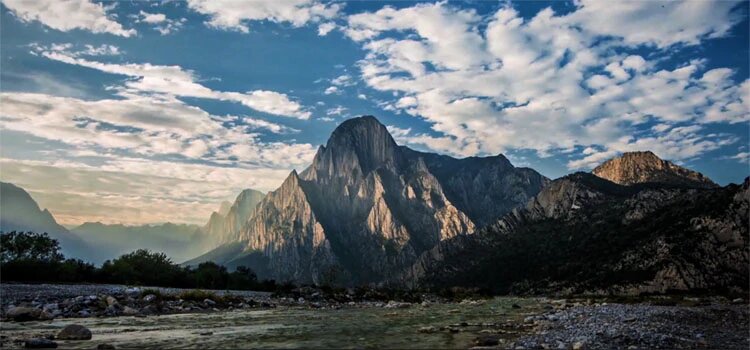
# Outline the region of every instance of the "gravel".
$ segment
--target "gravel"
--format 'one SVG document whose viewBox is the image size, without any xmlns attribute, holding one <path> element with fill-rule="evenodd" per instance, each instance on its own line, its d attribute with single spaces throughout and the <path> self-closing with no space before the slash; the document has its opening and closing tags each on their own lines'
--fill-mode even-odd
<svg viewBox="0 0 750 350">
<path fill-rule="evenodd" d="M 643 348 L 687 348 L 750 349 L 750 326 L 748 314 L 749 308 L 747 304 L 739 305 L 718 304 L 701 306 L 662 306 L 646 304 L 608 304 L 578 306 L 560 309 L 527 319 L 527 323 L 536 324 L 535 334 L 520 338 L 513 346 L 527 349 L 540 348 L 576 348 L 580 349 Z"/>
<path fill-rule="evenodd" d="M 3 305 L 22 300 L 51 300 L 83 296 L 104 294 L 109 295 L 119 293 L 125 293 L 130 287 L 124 285 L 104 284 L 23 284 L 2 283 L 0 286 L 0 299 Z M 223 295 L 227 294 L 245 297 L 249 297 L 260 298 L 269 297 L 271 293 L 264 292 L 229 290 L 205 290 L 212 292 L 217 295 Z M 152 287 L 136 287 L 141 290 L 150 289 L 155 289 L 164 294 L 171 294 L 175 295 L 191 289 Z"/>
</svg>

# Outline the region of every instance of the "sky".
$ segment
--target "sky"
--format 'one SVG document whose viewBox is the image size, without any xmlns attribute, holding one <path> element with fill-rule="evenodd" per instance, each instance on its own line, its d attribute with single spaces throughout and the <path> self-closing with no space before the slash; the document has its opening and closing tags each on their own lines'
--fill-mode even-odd
<svg viewBox="0 0 750 350">
<path fill-rule="evenodd" d="M 704 173 L 721 184 L 741 181 L 750 174 L 750 109 L 748 1 L 624 2 L 595 1 L 325 2 L 306 0 L 264 1 L 215 0 L 104 2 L 85 0 L 2 0 L 0 7 L 0 179 L 22 186 L 63 225 L 72 226 L 87 221 L 132 224 L 167 222 L 204 223 L 223 200 L 231 200 L 244 188 L 273 191 L 293 169 L 303 170 L 339 122 L 358 115 L 373 115 L 386 125 L 400 145 L 460 157 L 505 154 L 515 166 L 531 167 L 551 178 L 589 169 L 625 151 L 651 150 L 663 158 Z"/>
</svg>

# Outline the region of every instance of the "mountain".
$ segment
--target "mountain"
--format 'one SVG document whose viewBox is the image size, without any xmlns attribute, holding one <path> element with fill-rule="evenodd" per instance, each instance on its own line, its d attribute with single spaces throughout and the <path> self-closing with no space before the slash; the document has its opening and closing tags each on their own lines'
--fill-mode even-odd
<svg viewBox="0 0 750 350">
<path fill-rule="evenodd" d="M 88 222 L 72 229 L 72 232 L 83 239 L 97 255 L 93 260 L 97 264 L 105 260 L 115 258 L 138 249 L 147 249 L 157 252 L 163 252 L 175 261 L 180 261 L 204 252 L 207 238 L 197 225 L 167 223 L 156 225 L 147 225 L 129 226 L 118 224 L 107 225 L 97 222 L 93 223 Z"/>
<path fill-rule="evenodd" d="M 209 237 L 212 237 L 212 248 L 225 244 L 236 242 L 238 238 L 239 231 L 255 208 L 265 195 L 261 192 L 251 189 L 245 189 L 238 195 L 233 203 L 223 202 L 218 212 L 213 212 L 203 230 Z"/>
<path fill-rule="evenodd" d="M 42 210 L 30 195 L 23 189 L 11 183 L 0 182 L 0 232 L 23 231 L 30 231 L 40 233 L 48 233 L 50 237 L 57 239 L 65 256 L 89 260 L 91 251 L 89 247 L 78 237 L 56 222 L 52 214 L 46 209 Z"/>
<path fill-rule="evenodd" d="M 597 176 L 622 185 L 630 185 L 640 183 L 654 182 L 703 188 L 714 188 L 719 186 L 702 174 L 682 167 L 661 159 L 653 153 L 649 151 L 643 152 L 629 152 L 625 153 L 620 157 L 614 158 L 607 161 L 594 169 L 592 173 Z"/>
<path fill-rule="evenodd" d="M 532 294 L 631 294 L 672 292 L 677 291 L 747 293 L 750 273 L 750 260 L 747 248 L 750 238 L 748 227 L 750 207 L 750 178 L 744 184 L 721 187 L 705 186 L 707 179 L 690 188 L 683 177 L 658 177 L 661 181 L 651 181 L 643 184 L 621 185 L 587 173 L 576 173 L 553 181 L 524 207 L 516 209 L 497 222 L 470 236 L 461 236 L 443 242 L 426 253 L 393 283 L 414 287 L 441 288 L 458 286 L 484 289 L 497 293 Z M 626 160 L 618 171 L 623 174 L 637 174 L 633 169 L 623 169 L 622 166 L 637 166 Z"/>
<path fill-rule="evenodd" d="M 479 226 L 495 220 L 535 196 L 549 180 L 531 169 L 515 168 L 503 155 L 457 159 L 446 156 L 418 152 L 396 144 L 384 125 L 370 115 L 345 121 L 335 129 L 325 146 L 319 148 L 311 165 L 300 173 L 293 171 L 278 189 L 266 195 L 248 218 L 235 241 L 246 244 L 241 256 L 256 270 L 268 271 L 271 278 L 301 282 L 348 284 L 377 282 L 392 277 L 415 261 L 420 254 L 446 239 L 471 233 Z"/>
</svg>

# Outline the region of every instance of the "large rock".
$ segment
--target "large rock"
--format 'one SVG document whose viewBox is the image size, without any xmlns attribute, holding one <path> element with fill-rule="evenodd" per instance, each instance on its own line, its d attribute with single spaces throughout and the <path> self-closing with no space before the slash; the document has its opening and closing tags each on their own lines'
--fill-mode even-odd
<svg viewBox="0 0 750 350">
<path fill-rule="evenodd" d="M 66 326 L 57 334 L 56 339 L 65 340 L 89 340 L 92 338 L 92 334 L 89 329 L 81 325 L 76 324 L 72 324 Z"/>
<path fill-rule="evenodd" d="M 6 313 L 6 317 L 18 322 L 32 321 L 39 319 L 42 313 L 42 310 L 36 308 L 30 307 L 23 307 L 22 306 L 10 308 Z"/>
</svg>

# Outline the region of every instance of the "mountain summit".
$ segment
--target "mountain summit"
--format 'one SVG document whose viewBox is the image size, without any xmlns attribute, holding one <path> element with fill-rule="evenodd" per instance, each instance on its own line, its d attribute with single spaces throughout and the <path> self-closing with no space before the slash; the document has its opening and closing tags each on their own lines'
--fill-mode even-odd
<svg viewBox="0 0 750 350">
<path fill-rule="evenodd" d="M 474 232 L 476 228 L 499 218 L 538 193 L 549 180 L 532 169 L 514 167 L 503 155 L 458 159 L 441 155 L 419 152 L 397 145 L 384 125 L 371 115 L 345 121 L 334 130 L 326 145 L 320 147 L 310 167 L 299 173 L 293 171 L 278 190 L 268 193 L 255 208 L 240 231 L 237 241 L 246 246 L 241 253 L 228 248 L 231 241 L 206 255 L 235 266 L 237 261 L 251 262 L 255 271 L 268 271 L 270 278 L 302 282 L 349 284 L 377 282 L 391 277 L 414 262 L 420 254 L 446 239 Z M 231 252 L 235 257 L 219 257 L 217 252 Z"/>
<path fill-rule="evenodd" d="M 600 177 L 622 185 L 631 185 L 641 183 L 658 183 L 688 187 L 707 188 L 714 188 L 719 186 L 702 174 L 682 167 L 660 158 L 650 150 L 643 152 L 628 152 L 619 157 L 611 159 L 595 168 L 592 173 Z"/>
</svg>

